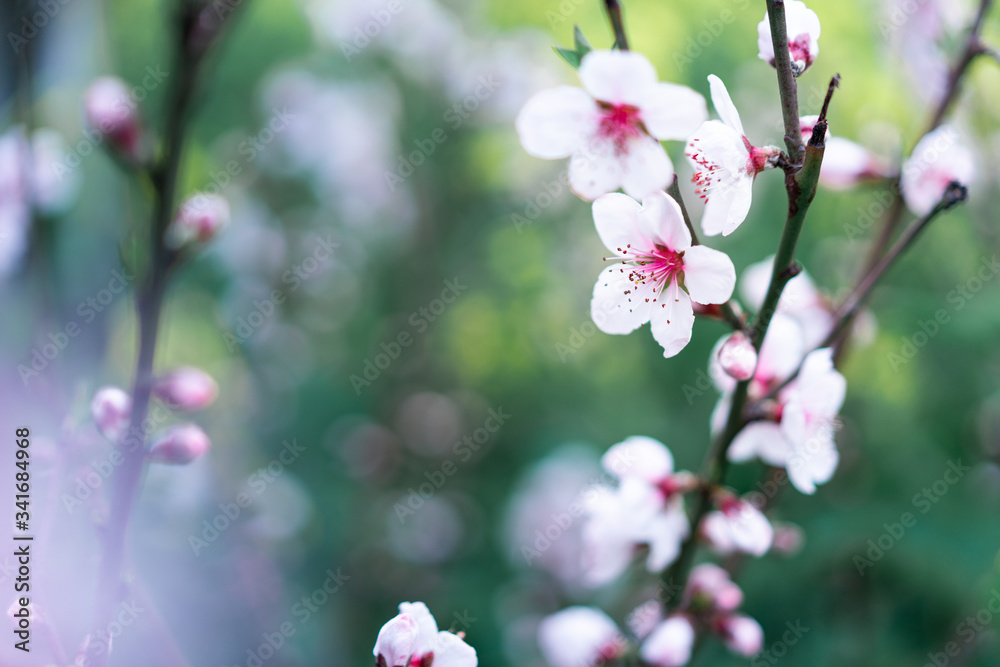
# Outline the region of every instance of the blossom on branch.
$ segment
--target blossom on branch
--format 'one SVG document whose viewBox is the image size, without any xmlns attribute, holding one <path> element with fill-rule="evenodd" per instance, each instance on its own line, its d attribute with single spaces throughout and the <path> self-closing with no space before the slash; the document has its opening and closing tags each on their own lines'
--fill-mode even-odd
<svg viewBox="0 0 1000 667">
<path fill-rule="evenodd" d="M 753 145 L 747 138 L 738 112 L 723 82 L 716 75 L 708 75 L 713 103 L 721 120 L 709 120 L 701 125 L 688 142 L 685 154 L 695 170 L 692 180 L 697 185 L 696 192 L 706 204 L 701 223 L 703 232 L 710 236 L 720 234 L 728 237 L 745 219 L 750 209 L 754 179 L 762 170 L 775 166 L 781 149 L 771 146 L 759 148 Z"/>
<path fill-rule="evenodd" d="M 681 351 L 691 339 L 694 320 L 693 302 L 704 305 L 725 303 L 731 297 L 735 284 L 735 269 L 727 254 L 699 245 L 693 245 L 679 206 L 671 197 L 661 192 L 644 199 L 641 205 L 633 199 L 617 193 L 605 195 L 593 204 L 594 221 L 602 241 L 613 254 L 605 260 L 616 262 L 601 272 L 595 285 L 591 306 L 592 318 L 599 329 L 610 334 L 627 334 L 649 322 L 653 336 L 663 348 L 665 357 L 672 357 Z"/>
<path fill-rule="evenodd" d="M 787 30 L 788 46 L 793 75 L 797 77 L 807 70 L 812 65 L 819 53 L 818 42 L 821 31 L 820 21 L 816 13 L 809 9 L 801 0 L 786 0 L 784 4 Z M 775 67 L 775 53 L 769 18 L 766 13 L 764 18 L 758 25 L 758 57 Z"/>
<path fill-rule="evenodd" d="M 462 633 L 457 634 L 439 630 L 435 620 L 423 602 L 404 602 L 399 605 L 399 614 L 384 625 L 380 630 L 373 651 L 377 667 L 476 667 L 478 660 L 475 650 L 464 642 Z"/>
<path fill-rule="evenodd" d="M 685 140 L 707 116 L 704 98 L 694 90 L 677 84 L 659 82 L 654 67 L 644 56 L 632 51 L 590 51 L 581 62 L 579 74 L 583 88 L 561 86 L 538 93 L 527 102 L 518 116 L 516 126 L 522 145 L 529 154 L 546 159 L 570 158 L 569 185 L 577 195 L 589 202 L 620 187 L 633 198 L 642 198 L 667 187 L 675 176 L 672 162 L 659 141 L 664 140 Z"/>
</svg>

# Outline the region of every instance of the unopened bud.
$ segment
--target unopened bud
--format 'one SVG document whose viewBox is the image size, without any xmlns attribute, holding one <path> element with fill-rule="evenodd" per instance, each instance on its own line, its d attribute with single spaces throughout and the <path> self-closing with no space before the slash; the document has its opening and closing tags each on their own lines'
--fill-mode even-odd
<svg viewBox="0 0 1000 667">
<path fill-rule="evenodd" d="M 152 445 L 149 454 L 149 459 L 154 462 L 173 464 L 185 464 L 189 463 L 203 454 L 208 450 L 211 444 L 208 437 L 201 428 L 193 424 L 183 424 L 172 429 L 165 434 Z"/>
<path fill-rule="evenodd" d="M 198 368 L 190 367 L 184 367 L 175 370 L 158 380 L 154 386 L 154 394 L 174 409 L 185 411 L 195 411 L 203 409 L 212 404 L 218 395 L 218 385 L 208 374 Z"/>
<path fill-rule="evenodd" d="M 728 572 L 719 566 L 709 563 L 704 563 L 694 568 L 690 575 L 686 595 L 689 604 L 696 608 L 703 609 L 713 609 L 723 611 L 731 611 L 739 607 L 743 601 L 743 594 L 739 586 L 732 581 Z"/>
<path fill-rule="evenodd" d="M 214 238 L 230 221 L 230 206 L 225 198 L 216 194 L 198 193 L 186 200 L 181 206 L 177 215 L 168 228 L 165 237 L 166 244 L 174 250 L 192 242 L 207 242 Z"/>
<path fill-rule="evenodd" d="M 761 651 L 763 644 L 763 630 L 757 621 L 745 615 L 739 614 L 732 614 L 722 619 L 719 623 L 724 642 L 730 650 L 743 656 L 750 657 L 756 655 Z"/>
<path fill-rule="evenodd" d="M 757 353 L 750 339 L 742 331 L 737 331 L 730 336 L 719 350 L 718 359 L 723 370 L 730 376 L 739 381 L 744 381 L 752 378 L 757 364 Z"/>
<path fill-rule="evenodd" d="M 116 387 L 105 387 L 98 390 L 93 397 L 90 408 L 92 417 L 99 431 L 112 442 L 116 442 L 128 425 L 132 404 L 131 397 L 124 391 Z"/>
<path fill-rule="evenodd" d="M 93 129 L 98 131 L 107 138 L 112 146 L 130 158 L 136 158 L 141 131 L 136 111 L 136 106 L 125 83 L 117 77 L 102 77 L 93 82 L 88 89 L 85 98 L 85 111 L 88 125 Z"/>
</svg>

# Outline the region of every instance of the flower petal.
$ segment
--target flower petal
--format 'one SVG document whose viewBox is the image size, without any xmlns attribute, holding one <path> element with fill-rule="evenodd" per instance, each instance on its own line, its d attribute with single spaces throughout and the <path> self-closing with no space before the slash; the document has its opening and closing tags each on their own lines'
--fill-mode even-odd
<svg viewBox="0 0 1000 667">
<path fill-rule="evenodd" d="M 703 305 L 724 303 L 731 297 L 736 284 L 735 266 L 726 254 L 702 245 L 689 247 L 684 256 L 684 266 L 685 286 L 692 300 Z"/>
<path fill-rule="evenodd" d="M 418 631 L 413 648 L 413 654 L 421 655 L 432 650 L 438 633 L 438 628 L 435 620 L 423 602 L 404 602 L 399 605 L 400 613 L 410 617 L 417 623 Z"/>
<path fill-rule="evenodd" d="M 752 189 L 754 178 L 748 175 L 741 175 L 730 184 L 733 194 L 730 200 L 722 232 L 723 236 L 727 236 L 733 233 L 747 217 L 752 202 Z"/>
<path fill-rule="evenodd" d="M 377 658 L 381 655 L 387 667 L 408 667 L 410 658 L 414 651 L 414 647 L 419 629 L 416 620 L 410 615 L 401 613 L 389 621 L 380 629 L 372 654 Z"/>
<path fill-rule="evenodd" d="M 645 56 L 632 51 L 606 50 L 593 50 L 583 57 L 579 70 L 579 76 L 585 90 L 598 100 L 614 104 L 624 104 L 639 106 L 648 93 L 649 89 L 657 83 L 657 75 L 654 67 Z"/>
<path fill-rule="evenodd" d="M 676 252 L 683 252 L 691 247 L 691 235 L 684 221 L 682 212 L 677 202 L 665 192 L 660 191 L 643 199 L 642 204 L 642 209 L 638 217 L 639 226 L 652 243 L 662 245 Z"/>
<path fill-rule="evenodd" d="M 616 190 L 622 183 L 624 167 L 613 141 L 595 137 L 583 148 L 573 154 L 570 161 L 568 174 L 571 190 L 586 201 L 593 201 L 602 195 Z"/>
<path fill-rule="evenodd" d="M 617 649 L 624 650 L 626 643 L 624 638 L 612 619 L 602 611 L 593 607 L 573 606 L 546 617 L 540 622 L 538 630 L 538 643 L 546 662 L 554 667 L 583 667 L 596 664 L 602 659 L 602 652 L 615 653 Z M 433 667 L 438 667 L 436 661 Z"/>
<path fill-rule="evenodd" d="M 441 631 L 437 635 L 434 650 L 433 667 L 475 667 L 479 664 L 476 651 L 458 636 L 450 632 Z"/>
<path fill-rule="evenodd" d="M 729 127 L 738 133 L 742 138 L 745 134 L 739 114 L 731 98 L 725 85 L 720 78 L 713 74 L 708 76 L 713 104 L 721 120 Z"/>
<path fill-rule="evenodd" d="M 619 478 L 636 477 L 654 484 L 673 474 L 674 464 L 671 452 L 661 441 L 645 436 L 631 436 L 613 446 L 601 457 L 602 467 Z"/>
<path fill-rule="evenodd" d="M 592 210 L 596 228 L 599 236 L 607 249 L 617 256 L 621 255 L 630 244 L 636 245 L 641 236 L 638 220 L 642 205 L 630 197 L 619 193 L 610 193 L 600 197 L 593 203 Z"/>
<path fill-rule="evenodd" d="M 727 452 L 728 460 L 735 462 L 745 462 L 757 456 L 771 465 L 782 466 L 786 464 L 791 451 L 791 447 L 778 424 L 770 421 L 755 421 L 745 426 L 734 439 Z"/>
<path fill-rule="evenodd" d="M 658 625 L 642 645 L 640 655 L 644 661 L 658 667 L 679 667 L 686 664 L 690 661 L 691 653 L 695 638 L 695 632 L 689 620 L 680 614 L 668 618 Z"/>
<path fill-rule="evenodd" d="M 647 92 L 640 105 L 641 119 L 651 135 L 661 140 L 687 140 L 707 118 L 707 111 L 704 97 L 689 87 L 670 83 L 658 83 Z"/>
<path fill-rule="evenodd" d="M 695 317 L 689 296 L 674 282 L 663 290 L 660 300 L 651 311 L 651 328 L 654 339 L 664 348 L 664 357 L 669 358 L 679 353 L 690 341 Z"/>
<path fill-rule="evenodd" d="M 620 156 L 622 167 L 622 188 L 632 198 L 640 199 L 668 187 L 674 176 L 673 164 L 660 142 L 646 134 L 641 134 L 634 137 L 627 143 L 625 153 Z"/>
<path fill-rule="evenodd" d="M 656 286 L 650 281 L 636 284 L 629 279 L 631 268 L 616 264 L 603 269 L 595 285 L 591 305 L 591 316 L 596 326 L 606 334 L 628 334 L 649 321 L 651 312 L 659 304 L 659 297 L 655 294 Z"/>
<path fill-rule="evenodd" d="M 518 114 L 515 125 L 523 147 L 530 154 L 540 158 L 553 159 L 568 157 L 583 146 L 594 133 L 599 121 L 599 110 L 593 99 L 580 87 L 560 86 L 542 91 L 531 97 Z"/>
</svg>

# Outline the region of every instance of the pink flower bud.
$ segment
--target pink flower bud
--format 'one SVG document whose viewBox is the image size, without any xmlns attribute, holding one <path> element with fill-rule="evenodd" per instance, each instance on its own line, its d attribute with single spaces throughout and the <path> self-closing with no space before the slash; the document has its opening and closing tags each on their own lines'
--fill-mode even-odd
<svg viewBox="0 0 1000 667">
<path fill-rule="evenodd" d="M 187 199 L 181 206 L 176 217 L 167 229 L 165 241 L 169 247 L 177 249 L 191 242 L 207 242 L 214 238 L 230 221 L 230 207 L 228 201 L 222 196 L 205 193 L 198 193 Z"/>
<path fill-rule="evenodd" d="M 682 615 L 675 615 L 669 617 L 657 626 L 643 644 L 640 650 L 640 656 L 645 662 L 658 667 L 679 667 L 689 662 L 695 638 L 695 631 L 688 618 Z"/>
<path fill-rule="evenodd" d="M 415 648 L 415 644 L 419 629 L 417 623 L 409 614 L 399 614 L 388 622 L 380 630 L 373 651 L 378 667 L 407 667 Z"/>
<path fill-rule="evenodd" d="M 743 592 L 731 579 L 727 571 L 716 565 L 709 563 L 704 563 L 694 568 L 691 572 L 686 593 L 686 598 L 689 604 L 698 607 L 715 609 L 723 611 L 731 611 L 739 607 L 743 601 Z"/>
<path fill-rule="evenodd" d="M 165 434 L 153 444 L 149 453 L 149 459 L 154 462 L 173 464 L 186 464 L 196 459 L 209 449 L 211 443 L 208 437 L 201 428 L 193 424 L 184 424 L 173 428 Z"/>
<path fill-rule="evenodd" d="M 186 411 L 194 411 L 204 409 L 213 403 L 218 393 L 218 385 L 210 376 L 198 368 L 190 367 L 183 367 L 173 371 L 156 382 L 153 391 L 156 396 L 167 403 L 171 408 Z"/>
<path fill-rule="evenodd" d="M 116 442 L 128 425 L 132 404 L 131 397 L 124 391 L 116 387 L 105 387 L 98 390 L 93 397 L 90 408 L 92 417 L 99 431 L 110 441 Z"/>
<path fill-rule="evenodd" d="M 773 550 L 782 554 L 795 554 L 802 548 L 805 538 L 803 529 L 797 525 L 785 522 L 777 523 L 772 524 L 775 530 L 773 545 Z"/>
<path fill-rule="evenodd" d="M 731 533 L 731 539 L 736 549 L 757 556 L 761 556 L 769 550 L 773 542 L 774 532 L 772 526 L 764 515 L 748 501 L 732 496 L 726 496 L 717 501 L 719 509 L 726 519 Z"/>
<path fill-rule="evenodd" d="M 747 657 L 752 657 L 761 651 L 763 643 L 763 631 L 758 622 L 748 616 L 740 614 L 732 614 L 720 620 L 720 627 L 724 642 L 731 651 Z"/>
<path fill-rule="evenodd" d="M 757 364 L 757 353 L 750 339 L 742 331 L 737 331 L 728 338 L 719 351 L 718 358 L 721 366 L 725 373 L 739 381 L 744 381 L 752 378 Z"/>
<path fill-rule="evenodd" d="M 85 112 L 88 125 L 103 134 L 115 148 L 133 159 L 137 156 L 141 130 L 136 112 L 136 106 L 125 83 L 117 77 L 102 77 L 93 82 L 87 90 L 85 100 Z"/>
</svg>

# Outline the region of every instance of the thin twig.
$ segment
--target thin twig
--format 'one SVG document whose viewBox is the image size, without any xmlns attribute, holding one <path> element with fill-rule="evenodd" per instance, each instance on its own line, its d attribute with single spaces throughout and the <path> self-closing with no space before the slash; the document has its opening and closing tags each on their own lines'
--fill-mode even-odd
<svg viewBox="0 0 1000 667">
<path fill-rule="evenodd" d="M 774 65 L 776 70 L 785 132 L 784 139 L 790 160 L 794 164 L 799 164 L 804 150 L 799 121 L 799 107 L 797 97 L 797 84 L 792 70 L 788 42 L 784 0 L 766 0 L 768 17 L 771 33 L 775 59 Z"/>
<path fill-rule="evenodd" d="M 628 41 L 624 27 L 622 16 L 622 10 L 621 3 L 617 0 L 605 0 L 605 7 L 614 32 L 616 42 L 615 43 L 618 49 L 624 51 L 629 51 L 629 46 Z"/>
</svg>

